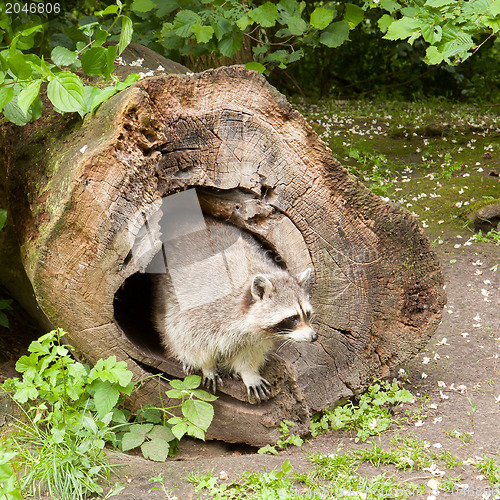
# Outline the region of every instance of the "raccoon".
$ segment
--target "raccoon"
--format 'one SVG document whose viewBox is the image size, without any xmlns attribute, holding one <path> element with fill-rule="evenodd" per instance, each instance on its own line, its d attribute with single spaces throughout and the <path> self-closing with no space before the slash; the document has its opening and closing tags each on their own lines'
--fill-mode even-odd
<svg viewBox="0 0 500 500">
<path fill-rule="evenodd" d="M 173 244 L 170 254 L 180 259 L 174 264 L 167 258 L 168 272 L 157 285 L 154 295 L 153 319 L 166 350 L 183 364 L 184 371 L 188 374 L 201 371 L 204 386 L 215 392 L 218 384 L 223 385 L 221 374 L 228 374 L 244 381 L 250 402 L 252 395 L 259 403 L 270 397 L 270 383 L 259 374 L 277 341 L 313 342 L 318 338 L 310 323 L 312 308 L 305 288 L 311 273 L 310 268 L 295 276 L 277 265 L 270 256 L 252 236 L 233 225 L 206 217 L 207 230 L 183 237 Z"/>
</svg>

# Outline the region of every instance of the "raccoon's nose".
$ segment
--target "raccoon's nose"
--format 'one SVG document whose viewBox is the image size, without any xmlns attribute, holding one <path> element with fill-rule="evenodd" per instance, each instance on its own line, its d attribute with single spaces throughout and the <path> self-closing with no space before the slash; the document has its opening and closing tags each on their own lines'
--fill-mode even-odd
<svg viewBox="0 0 500 500">
<path fill-rule="evenodd" d="M 318 336 L 314 331 L 311 336 L 311 342 L 313 342 L 317 340 Z"/>
</svg>

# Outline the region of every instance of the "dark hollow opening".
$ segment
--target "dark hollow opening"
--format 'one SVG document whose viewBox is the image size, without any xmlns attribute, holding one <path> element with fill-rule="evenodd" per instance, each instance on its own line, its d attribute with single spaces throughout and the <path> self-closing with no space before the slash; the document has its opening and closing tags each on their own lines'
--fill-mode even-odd
<svg viewBox="0 0 500 500">
<path fill-rule="evenodd" d="M 160 341 L 160 335 L 153 326 L 152 317 L 152 306 L 153 280 L 156 275 L 148 273 L 136 273 L 127 278 L 115 295 L 114 302 L 114 313 L 115 319 L 122 330 L 129 340 L 139 349 L 147 355 L 155 357 L 165 357 L 163 348 Z"/>
</svg>

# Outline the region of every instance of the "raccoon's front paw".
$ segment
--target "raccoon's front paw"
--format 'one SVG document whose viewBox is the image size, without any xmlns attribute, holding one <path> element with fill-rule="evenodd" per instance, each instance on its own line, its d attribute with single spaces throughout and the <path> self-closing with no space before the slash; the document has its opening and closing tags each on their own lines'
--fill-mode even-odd
<svg viewBox="0 0 500 500">
<path fill-rule="evenodd" d="M 259 376 L 259 379 L 254 382 L 250 384 L 246 384 L 247 386 L 248 401 L 251 403 L 252 401 L 252 396 L 256 399 L 258 403 L 265 401 L 270 397 L 271 393 L 270 389 L 272 385 L 265 379 Z"/>
<path fill-rule="evenodd" d="M 183 363 L 183 369 L 184 373 L 188 376 L 196 373 L 197 371 L 197 369 L 193 367 L 193 366 L 186 363 Z"/>
<path fill-rule="evenodd" d="M 204 370 L 202 378 L 202 386 L 209 391 L 215 394 L 218 386 L 223 386 L 223 380 L 220 375 L 216 372 L 205 372 Z"/>
</svg>

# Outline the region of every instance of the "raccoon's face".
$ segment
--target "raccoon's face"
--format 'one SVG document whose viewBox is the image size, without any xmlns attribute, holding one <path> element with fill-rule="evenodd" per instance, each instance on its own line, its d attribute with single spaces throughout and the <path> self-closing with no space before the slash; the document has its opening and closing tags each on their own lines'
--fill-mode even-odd
<svg viewBox="0 0 500 500">
<path fill-rule="evenodd" d="M 257 275 L 253 277 L 246 299 L 246 324 L 252 325 L 252 329 L 267 337 L 281 338 L 285 340 L 289 339 L 298 342 L 312 342 L 317 340 L 317 336 L 310 323 L 312 309 L 305 286 L 312 270 L 308 269 L 296 277 L 284 272 L 267 275 Z"/>
</svg>

